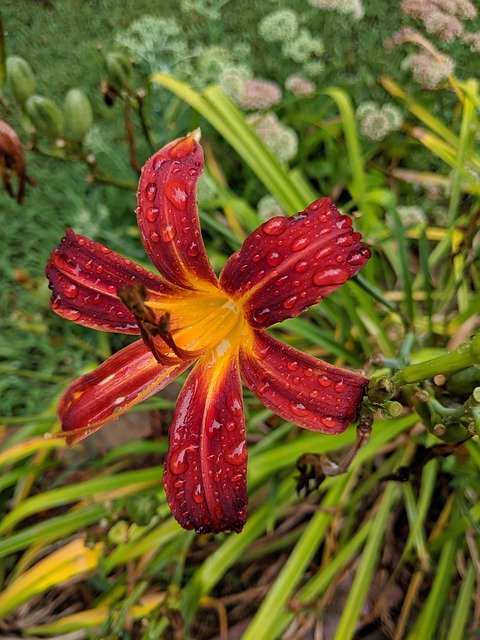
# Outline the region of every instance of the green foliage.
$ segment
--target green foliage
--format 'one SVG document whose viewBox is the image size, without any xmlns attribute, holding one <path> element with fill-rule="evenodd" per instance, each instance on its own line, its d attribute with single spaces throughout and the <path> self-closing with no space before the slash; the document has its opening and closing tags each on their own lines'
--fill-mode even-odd
<svg viewBox="0 0 480 640">
<path fill-rule="evenodd" d="M 404 25 L 422 26 L 400 14 L 399 3 L 366 2 L 363 18 L 354 2 L 323 9 L 324 2 L 261 3 L 190 0 L 153 6 L 148 0 L 82 2 L 21 3 L 4 0 L 1 17 L 9 40 L 0 39 L 0 117 L 17 130 L 27 148 L 27 171 L 35 179 L 21 208 L 1 190 L 0 321 L 0 501 L 5 515 L 0 521 L 0 630 L 45 637 L 77 632 L 108 638 L 226 637 L 226 626 L 242 625 L 242 637 L 269 640 L 317 632 L 322 624 L 336 640 L 353 638 L 375 623 L 391 638 L 457 638 L 478 636 L 476 609 L 480 475 L 479 317 L 479 63 L 464 41 L 434 42 L 440 51 L 454 60 L 457 75 L 441 82 L 435 92 L 418 87 L 412 60 L 401 66 L 406 53 L 418 52 L 418 44 L 408 40 L 386 54 L 382 43 Z M 43 273 L 47 258 L 68 226 L 141 262 L 145 260 L 133 216 L 138 169 L 156 148 L 200 124 L 207 151 L 207 168 L 198 191 L 204 238 L 215 268 L 219 269 L 251 230 L 271 215 L 297 212 L 321 193 L 334 197 L 371 245 L 373 257 L 360 276 L 307 313 L 272 330 L 290 344 L 335 363 L 364 369 L 372 379 L 369 410 L 376 410 L 373 434 L 346 474 L 329 479 L 309 497 L 295 495 L 295 461 L 306 452 L 336 459 L 355 441 L 352 429 L 334 438 L 305 432 L 271 414 L 248 392 L 245 397 L 249 447 L 249 520 L 241 535 L 200 536 L 180 529 L 169 513 L 161 483 L 161 466 L 168 442 L 162 425 L 170 423 L 175 392 L 152 398 L 131 414 L 133 426 L 109 427 L 114 434 L 129 430 L 126 443 L 85 440 L 85 446 L 66 451 L 64 440 L 42 437 L 56 431 L 56 401 L 69 382 L 127 343 L 129 338 L 92 332 L 53 316 Z M 238 104 L 247 80 L 274 82 L 282 97 L 249 120 Z M 313 92 L 282 91 L 292 73 L 314 83 Z M 267 132 L 255 123 L 275 123 Z M 66 33 L 70 44 L 58 49 Z"/>
</svg>

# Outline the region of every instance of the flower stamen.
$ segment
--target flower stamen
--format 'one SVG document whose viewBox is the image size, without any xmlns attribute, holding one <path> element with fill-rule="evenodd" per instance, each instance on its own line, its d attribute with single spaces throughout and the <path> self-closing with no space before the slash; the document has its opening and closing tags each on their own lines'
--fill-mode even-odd
<svg viewBox="0 0 480 640">
<path fill-rule="evenodd" d="M 188 360 L 197 358 L 202 352 L 184 350 L 176 344 L 170 328 L 170 312 L 165 312 L 158 318 L 154 310 L 144 302 L 148 297 L 148 292 L 145 286 L 142 282 L 138 281 L 131 285 L 125 285 L 117 290 L 117 295 L 123 303 L 134 315 L 140 330 L 142 338 L 148 348 L 152 353 L 159 364 L 168 365 L 178 364 L 177 359 L 169 356 L 159 351 L 154 341 L 154 337 L 159 337 L 173 352 L 180 360 Z"/>
</svg>

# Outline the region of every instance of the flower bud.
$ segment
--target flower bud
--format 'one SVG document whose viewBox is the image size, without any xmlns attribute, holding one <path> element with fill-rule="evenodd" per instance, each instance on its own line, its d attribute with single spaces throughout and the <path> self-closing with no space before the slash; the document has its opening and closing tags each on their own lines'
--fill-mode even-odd
<svg viewBox="0 0 480 640">
<path fill-rule="evenodd" d="M 23 108 L 26 101 L 30 96 L 34 94 L 36 87 L 36 80 L 32 70 L 28 62 L 21 57 L 13 56 L 8 56 L 6 63 L 7 77 L 10 89 L 16 102 Z"/>
<path fill-rule="evenodd" d="M 31 185 L 35 181 L 26 174 L 26 163 L 22 145 L 15 131 L 4 121 L 0 120 L 0 175 L 6 189 L 10 196 L 15 197 L 15 196 L 10 180 L 12 173 L 17 174 L 19 182 L 18 191 L 16 197 L 18 203 L 21 204 L 25 193 L 25 185 L 28 181 Z"/>
<path fill-rule="evenodd" d="M 90 101 L 83 91 L 76 89 L 71 89 L 66 96 L 64 106 L 64 111 L 66 134 L 68 139 L 81 143 L 92 125 L 93 117 Z"/>
<path fill-rule="evenodd" d="M 120 53 L 109 53 L 106 57 L 106 63 L 107 79 L 108 85 L 114 89 L 118 94 L 123 90 L 128 89 L 132 65 L 129 59 L 124 55 Z"/>
<path fill-rule="evenodd" d="M 57 138 L 62 136 L 63 130 L 63 119 L 61 111 L 53 101 L 40 95 L 33 95 L 28 98 L 25 105 L 25 109 L 33 124 L 40 133 L 52 138 Z"/>
</svg>

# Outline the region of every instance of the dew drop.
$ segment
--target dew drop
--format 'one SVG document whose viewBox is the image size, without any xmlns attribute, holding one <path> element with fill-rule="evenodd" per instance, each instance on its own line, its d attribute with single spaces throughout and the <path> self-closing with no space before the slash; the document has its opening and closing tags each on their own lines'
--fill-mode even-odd
<svg viewBox="0 0 480 640">
<path fill-rule="evenodd" d="M 337 419 L 332 416 L 321 416 L 320 421 L 324 426 L 330 429 L 332 429 L 338 425 L 338 423 Z"/>
<path fill-rule="evenodd" d="M 227 421 L 225 425 L 225 429 L 230 432 L 233 432 L 236 428 L 236 423 L 233 421 Z"/>
<path fill-rule="evenodd" d="M 313 281 L 315 285 L 320 286 L 326 286 L 339 285 L 344 283 L 348 279 L 350 275 L 348 271 L 342 268 L 336 267 L 326 267 L 315 272 L 313 276 Z"/>
<path fill-rule="evenodd" d="M 104 246 L 101 246 L 100 249 L 102 254 L 107 254 L 111 253 L 111 251 L 108 247 Z"/>
<path fill-rule="evenodd" d="M 122 317 L 123 319 L 125 315 L 123 311 L 118 311 L 116 315 L 117 315 L 117 317 L 121 319 Z"/>
<path fill-rule="evenodd" d="M 350 246 L 352 245 L 354 240 L 352 236 L 352 234 L 347 233 L 339 235 L 335 240 L 335 242 L 338 246 L 345 247 Z"/>
<path fill-rule="evenodd" d="M 309 394 L 309 396 L 313 399 L 317 398 L 319 394 L 320 393 L 316 390 L 312 390 Z"/>
<path fill-rule="evenodd" d="M 225 457 L 228 462 L 234 465 L 239 466 L 245 463 L 247 459 L 247 452 L 246 445 L 245 441 L 241 441 L 233 450 L 226 452 Z"/>
<path fill-rule="evenodd" d="M 146 217 L 149 222 L 154 223 L 157 218 L 159 213 L 159 209 L 155 207 L 149 207 L 146 212 Z"/>
<path fill-rule="evenodd" d="M 79 237 L 77 239 L 78 244 L 81 246 L 85 245 L 85 240 L 86 239 Z"/>
<path fill-rule="evenodd" d="M 165 194 L 168 200 L 178 209 L 182 211 L 186 210 L 188 202 L 187 188 L 185 183 L 180 180 L 173 180 L 165 183 Z"/>
<path fill-rule="evenodd" d="M 325 387 L 329 387 L 331 384 L 331 380 L 325 375 L 321 375 L 319 376 L 318 377 L 318 381 L 321 386 Z"/>
<path fill-rule="evenodd" d="M 332 245 L 327 245 L 321 249 L 315 254 L 314 259 L 318 260 L 322 259 L 330 255 L 334 252 L 334 249 Z"/>
<path fill-rule="evenodd" d="M 337 382 L 334 387 L 335 391 L 339 393 L 343 392 L 345 390 L 346 386 L 342 381 L 338 382 Z"/>
<path fill-rule="evenodd" d="M 202 504 L 204 501 L 204 495 L 203 493 L 202 486 L 199 482 L 195 488 L 193 495 L 193 497 L 194 501 L 198 504 Z"/>
<path fill-rule="evenodd" d="M 298 365 L 299 366 L 297 361 L 289 361 L 287 364 L 287 368 L 291 371 L 295 371 L 298 369 Z"/>
<path fill-rule="evenodd" d="M 167 243 L 171 241 L 175 236 L 176 232 L 175 228 L 171 225 L 169 225 L 161 229 L 161 236 L 163 241 Z"/>
<path fill-rule="evenodd" d="M 160 236 L 157 231 L 153 230 L 152 230 L 150 234 L 150 238 L 152 241 L 152 242 L 156 243 L 160 242 Z"/>
<path fill-rule="evenodd" d="M 309 238 L 305 236 L 301 236 L 293 241 L 291 246 L 291 250 L 294 252 L 300 251 L 302 250 L 310 244 L 310 238 Z"/>
<path fill-rule="evenodd" d="M 360 250 L 354 250 L 350 252 L 346 259 L 347 263 L 353 266 L 360 266 L 368 260 L 370 256 L 370 250 L 365 247 Z"/>
<path fill-rule="evenodd" d="M 338 221 L 336 222 L 336 226 L 338 229 L 342 229 L 351 228 L 352 226 L 352 220 L 350 217 L 342 215 Z"/>
<path fill-rule="evenodd" d="M 262 381 L 257 388 L 258 393 L 264 394 L 270 387 L 271 386 L 269 382 L 265 381 Z"/>
<path fill-rule="evenodd" d="M 238 415 L 242 413 L 242 403 L 240 398 L 237 393 L 233 391 L 229 391 L 227 395 L 227 406 L 229 410 L 233 413 Z"/>
<path fill-rule="evenodd" d="M 297 296 L 295 295 L 291 296 L 290 296 L 283 301 L 283 307 L 286 309 L 290 309 L 294 306 L 297 301 Z"/>
<path fill-rule="evenodd" d="M 196 448 L 192 445 L 173 451 L 172 451 L 169 462 L 169 468 L 171 472 L 175 475 L 180 475 L 184 473 L 188 470 L 189 466 L 186 458 L 189 451 L 192 451 Z"/>
<path fill-rule="evenodd" d="M 308 409 L 306 408 L 304 404 L 300 403 L 291 403 L 290 407 L 292 411 L 296 416 L 303 417 L 307 416 L 309 413 Z"/>
<path fill-rule="evenodd" d="M 275 235 L 273 236 L 279 235 L 285 231 L 286 225 L 286 221 L 285 217 L 281 216 L 276 216 L 265 222 L 261 227 L 264 233 L 268 235 Z"/>
<path fill-rule="evenodd" d="M 66 297 L 70 299 L 73 299 L 77 297 L 79 292 L 78 288 L 75 284 L 71 283 L 70 283 L 64 286 L 63 292 Z"/>
<path fill-rule="evenodd" d="M 304 372 L 305 377 L 309 378 L 313 376 L 313 369 L 309 368 L 307 368 Z"/>
<path fill-rule="evenodd" d="M 309 266 L 309 265 L 308 261 L 304 260 L 299 260 L 295 265 L 295 269 L 298 273 L 302 273 L 308 270 Z"/>
<path fill-rule="evenodd" d="M 282 285 L 288 280 L 288 274 L 286 274 L 275 280 L 274 284 L 277 286 L 281 286 Z"/>
<path fill-rule="evenodd" d="M 81 314 L 79 310 L 66 308 L 67 309 L 62 309 L 62 316 L 67 319 L 74 321 L 80 318 Z"/>
<path fill-rule="evenodd" d="M 190 245 L 187 250 L 187 255 L 191 257 L 195 257 L 198 255 L 199 251 L 197 243 L 194 240 Z"/>
<path fill-rule="evenodd" d="M 149 201 L 153 202 L 155 199 L 157 191 L 157 186 L 153 183 L 149 183 L 145 188 L 145 196 Z"/>
<path fill-rule="evenodd" d="M 93 259 L 89 259 L 84 265 L 84 268 L 87 270 L 91 270 L 93 262 Z"/>
<path fill-rule="evenodd" d="M 283 258 L 281 254 L 277 251 L 276 250 L 272 250 L 267 254 L 266 259 L 268 264 L 273 267 L 278 265 L 282 262 Z"/>
<path fill-rule="evenodd" d="M 259 254 L 255 254 L 252 259 L 253 262 L 257 262 L 261 259 L 261 255 Z"/>
</svg>

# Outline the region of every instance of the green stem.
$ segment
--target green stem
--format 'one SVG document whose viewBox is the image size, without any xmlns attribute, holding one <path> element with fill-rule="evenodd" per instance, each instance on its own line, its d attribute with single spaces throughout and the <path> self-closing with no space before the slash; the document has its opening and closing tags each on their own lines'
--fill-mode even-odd
<svg viewBox="0 0 480 640">
<path fill-rule="evenodd" d="M 458 348 L 451 352 L 435 358 L 420 363 L 409 365 L 397 373 L 392 377 L 392 381 L 396 384 L 400 385 L 418 382 L 439 374 L 449 374 L 476 364 L 480 361 L 480 332 L 470 342 L 462 344 Z"/>
</svg>

